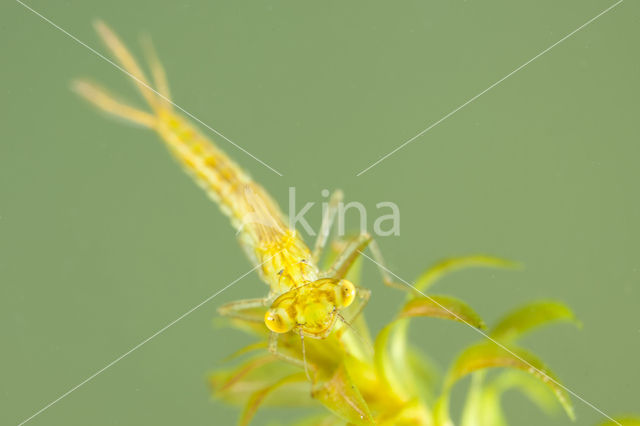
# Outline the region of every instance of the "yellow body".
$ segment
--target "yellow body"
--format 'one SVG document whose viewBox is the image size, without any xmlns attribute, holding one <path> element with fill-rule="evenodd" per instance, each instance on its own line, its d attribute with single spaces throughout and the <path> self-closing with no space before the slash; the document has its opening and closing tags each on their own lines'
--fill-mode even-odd
<svg viewBox="0 0 640 426">
<path fill-rule="evenodd" d="M 270 330 L 281 333 L 296 329 L 311 337 L 325 337 L 335 322 L 337 310 L 348 306 L 353 300 L 354 286 L 342 279 L 320 278 L 318 268 L 312 261 L 310 250 L 294 230 L 287 226 L 285 218 L 272 198 L 223 152 L 198 130 L 174 111 L 164 71 L 151 48 L 148 49 L 150 65 L 156 88 L 152 87 L 142 70 L 124 45 L 104 23 L 98 22 L 95 27 L 106 45 L 135 83 L 152 110 L 148 113 L 119 101 L 105 90 L 94 84 L 83 80 L 75 82 L 74 88 L 79 94 L 104 111 L 155 130 L 187 171 L 230 218 L 233 225 L 238 231 L 241 244 L 254 263 L 260 266 L 261 278 L 271 287 L 267 301 L 273 301 L 265 317 L 265 323 Z"/>
<path fill-rule="evenodd" d="M 167 111 L 162 113 L 155 129 L 167 144 L 171 151 L 212 199 L 218 203 L 222 211 L 229 216 L 233 225 L 239 232 L 239 239 L 251 259 L 260 266 L 261 276 L 269 286 L 273 295 L 278 295 L 302 284 L 317 280 L 318 270 L 311 262 L 311 255 L 307 246 L 297 235 L 295 231 L 288 228 L 285 223 L 282 214 L 271 197 L 226 155 L 183 119 L 174 113 Z"/>
</svg>

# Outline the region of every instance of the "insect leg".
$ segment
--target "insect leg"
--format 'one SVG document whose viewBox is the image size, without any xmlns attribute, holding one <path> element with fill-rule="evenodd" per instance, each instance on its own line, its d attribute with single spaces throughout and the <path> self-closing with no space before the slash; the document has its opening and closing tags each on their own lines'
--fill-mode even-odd
<svg viewBox="0 0 640 426">
<path fill-rule="evenodd" d="M 320 231 L 319 232 L 314 247 L 312 257 L 314 264 L 318 264 L 319 259 L 326 244 L 332 227 L 339 204 L 343 198 L 343 194 L 341 190 L 335 190 L 331 196 L 329 202 L 328 207 L 323 215 Z"/>
<path fill-rule="evenodd" d="M 361 233 L 348 242 L 342 252 L 337 257 L 329 269 L 323 275 L 337 279 L 341 279 L 345 277 L 359 255 L 361 251 L 365 249 L 372 239 L 372 237 L 367 233 Z"/>
<path fill-rule="evenodd" d="M 221 315 L 253 322 L 264 322 L 264 313 L 260 314 L 256 313 L 252 313 L 242 312 L 256 308 L 268 306 L 269 298 L 259 298 L 257 299 L 247 299 L 239 300 L 227 303 L 218 308 L 219 315 Z"/>
<path fill-rule="evenodd" d="M 405 285 L 396 281 L 394 281 L 391 275 L 388 271 L 387 267 L 378 244 L 374 239 L 371 239 L 368 247 L 371 253 L 381 275 L 383 279 L 384 284 L 388 286 L 397 288 L 401 289 L 405 291 L 409 291 L 409 288 Z"/>
<path fill-rule="evenodd" d="M 261 299 L 248 299 L 240 300 L 228 303 L 218 308 L 218 312 L 222 315 L 247 321 L 263 323 L 264 318 L 261 314 L 253 313 L 248 314 L 243 312 L 251 309 L 268 306 L 269 298 L 263 298 Z M 304 368 L 308 378 L 309 376 L 309 369 L 304 350 L 304 340 L 301 340 L 302 350 L 302 359 L 295 358 L 282 352 L 278 351 L 278 333 L 270 332 L 268 348 L 269 352 L 280 359 Z M 303 339 L 302 333 L 301 338 Z"/>
<path fill-rule="evenodd" d="M 278 337 L 279 337 L 278 333 L 271 332 L 269 339 L 269 344 L 268 349 L 270 353 L 285 361 L 296 365 L 305 369 L 305 372 L 307 372 L 307 366 L 306 362 L 302 360 L 286 354 L 282 352 L 278 351 Z"/>
<path fill-rule="evenodd" d="M 382 277 L 384 284 L 389 286 L 398 288 L 407 291 L 406 286 L 393 280 L 386 268 L 385 263 L 378 245 L 371 235 L 365 232 L 360 234 L 349 242 L 330 268 L 324 275 L 328 277 L 333 277 L 337 279 L 344 278 L 355 261 L 362 252 L 368 246 L 372 254 L 374 260 Z"/>
</svg>

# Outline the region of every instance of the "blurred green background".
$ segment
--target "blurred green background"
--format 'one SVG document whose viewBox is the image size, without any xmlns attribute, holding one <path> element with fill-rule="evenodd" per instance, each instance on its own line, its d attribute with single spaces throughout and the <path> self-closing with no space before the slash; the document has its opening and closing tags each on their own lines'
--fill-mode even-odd
<svg viewBox="0 0 640 426">
<path fill-rule="evenodd" d="M 390 268 L 408 281 L 441 257 L 482 252 L 523 261 L 524 271 L 469 271 L 450 277 L 438 290 L 465 298 L 489 322 L 517 305 L 535 299 L 560 299 L 571 306 L 585 325 L 579 330 L 565 324 L 537 332 L 525 340 L 571 389 L 609 414 L 639 412 L 640 306 L 638 122 L 640 86 L 640 3 L 628 0 L 361 177 L 356 173 L 611 5 L 612 1 L 312 1 L 260 2 L 56 1 L 31 0 L 28 4 L 94 48 L 105 52 L 90 24 L 94 18 L 103 18 L 140 54 L 136 40 L 143 31 L 151 34 L 167 69 L 176 102 L 285 175 L 281 178 L 218 137 L 219 144 L 287 207 L 287 187 L 296 186 L 298 203 L 321 200 L 320 190 L 342 188 L 348 201 L 362 201 L 375 218 L 377 201 L 394 201 L 401 208 L 401 235 L 380 240 Z M 152 133 L 107 119 L 71 94 L 68 83 L 76 76 L 90 76 L 137 102 L 136 95 L 125 75 L 14 1 L 0 5 L 1 78 L 0 205 L 0 424 L 17 424 L 249 269 L 226 218 L 178 168 Z M 236 330 L 215 326 L 216 307 L 229 300 L 266 295 L 267 288 L 252 274 L 32 420 L 33 425 L 233 424 L 238 411 L 210 399 L 205 377 L 225 356 L 251 340 Z M 460 324 L 423 320 L 413 328 L 413 339 L 444 367 L 455 353 L 479 336 Z M 383 287 L 372 265 L 366 265 L 364 284 L 374 291 L 367 315 L 375 330 L 393 315 L 404 295 Z M 507 396 L 508 414 L 515 425 L 569 425 L 562 413 L 549 420 L 519 394 Z M 595 424 L 602 419 L 594 410 L 574 399 L 580 426 Z M 277 424 L 286 412 L 264 409 L 255 424 Z M 308 217 L 317 225 L 321 213 L 317 205 Z"/>
</svg>

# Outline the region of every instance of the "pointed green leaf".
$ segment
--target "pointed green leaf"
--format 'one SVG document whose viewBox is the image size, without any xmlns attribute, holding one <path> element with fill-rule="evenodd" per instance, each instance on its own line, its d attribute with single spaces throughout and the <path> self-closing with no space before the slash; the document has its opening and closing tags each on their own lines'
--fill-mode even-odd
<svg viewBox="0 0 640 426">
<path fill-rule="evenodd" d="M 640 426 L 640 418 L 638 417 L 622 417 L 620 418 L 616 418 L 615 421 L 609 421 L 601 424 L 601 426 Z"/>
<path fill-rule="evenodd" d="M 391 362 L 396 376 L 402 387 L 403 392 L 400 394 L 408 398 L 417 397 L 428 406 L 431 406 L 434 401 L 436 392 L 439 388 L 440 378 L 439 370 L 434 362 L 423 353 L 416 348 L 411 346 L 407 342 L 407 331 L 409 324 L 409 318 L 402 318 L 395 322 L 389 338 L 388 349 Z M 394 390 L 401 389 L 397 385 Z"/>
<path fill-rule="evenodd" d="M 344 426 L 344 421 L 341 419 L 331 414 L 320 414 L 304 418 L 293 423 L 293 426 Z"/>
<path fill-rule="evenodd" d="M 377 424 L 388 426 L 403 425 L 431 425 L 432 415 L 424 404 L 420 403 L 416 398 L 403 403 L 399 406 L 395 407 L 390 410 L 385 412 L 380 416 L 380 420 Z"/>
<path fill-rule="evenodd" d="M 481 417 L 479 425 L 502 426 L 506 426 L 509 424 L 502 409 L 500 401 L 500 395 L 492 389 L 487 389 L 482 393 L 480 402 L 481 412 Z"/>
<path fill-rule="evenodd" d="M 400 396 L 406 398 L 414 396 L 419 386 L 415 379 L 415 373 L 411 370 L 409 362 L 410 352 L 407 347 L 406 340 L 406 330 L 409 324 L 409 319 L 416 317 L 430 317 L 448 319 L 464 323 L 477 328 L 485 328 L 484 323 L 477 313 L 464 302 L 458 299 L 446 296 L 430 296 L 428 297 L 417 297 L 407 302 L 399 314 L 397 320 L 391 323 L 381 330 L 375 341 L 374 362 L 379 375 L 384 378 L 389 387 Z"/>
<path fill-rule="evenodd" d="M 461 426 L 506 426 L 507 424 L 501 408 L 498 394 L 493 388 L 486 386 L 485 381 L 487 370 L 475 372 L 471 376 L 471 383 L 469 387 L 462 415 Z"/>
<path fill-rule="evenodd" d="M 559 407 L 558 402 L 553 393 L 549 391 L 549 387 L 535 377 L 519 370 L 505 370 L 491 381 L 487 387 L 496 394 L 498 399 L 506 392 L 512 389 L 518 390 L 522 393 L 542 410 L 548 414 L 552 414 Z"/>
<path fill-rule="evenodd" d="M 521 266 L 519 263 L 495 257 L 483 255 L 472 255 L 468 256 L 451 258 L 443 260 L 426 270 L 414 283 L 414 287 L 419 291 L 424 292 L 442 277 L 447 274 L 456 271 L 472 267 L 505 268 L 517 268 Z"/>
<path fill-rule="evenodd" d="M 434 420 L 434 426 L 454 426 L 454 424 L 450 417 L 449 412 L 449 391 L 447 390 L 439 397 L 434 406 L 433 414 Z"/>
<path fill-rule="evenodd" d="M 373 423 L 373 419 L 366 402 L 352 381 L 347 372 L 344 364 L 340 364 L 332 377 L 328 380 L 314 384 L 312 391 L 312 397 L 320 402 L 336 415 L 351 423 L 358 425 L 368 425 Z"/>
<path fill-rule="evenodd" d="M 217 371 L 210 375 L 209 381 L 214 396 L 231 404 L 243 405 L 253 393 L 271 385 L 286 376 L 300 371 L 298 367 L 287 363 L 270 354 L 266 354 L 249 360 L 231 369 Z M 309 385 L 292 387 L 282 388 L 276 395 L 268 399 L 270 404 L 279 405 L 283 403 L 294 403 L 300 405 L 309 405 L 311 401 L 308 390 Z"/>
<path fill-rule="evenodd" d="M 567 321 L 579 324 L 572 311 L 565 305 L 559 302 L 551 301 L 539 301 L 531 303 L 519 308 L 505 316 L 493 329 L 490 334 L 494 339 L 502 341 L 514 341 L 525 333 L 537 327 L 556 321 Z"/>
<path fill-rule="evenodd" d="M 211 384 L 214 390 L 214 392 L 219 394 L 230 393 L 234 386 L 250 375 L 266 365 L 278 361 L 274 356 L 269 355 L 255 358 L 248 361 L 237 368 L 229 374 L 215 375 L 211 377 Z"/>
<path fill-rule="evenodd" d="M 511 389 L 519 390 L 547 414 L 553 414 L 559 406 L 558 400 L 547 385 L 532 375 L 516 369 L 506 369 L 489 382 L 485 380 L 487 371 L 483 370 L 472 373 L 472 380 L 463 414 L 462 426 L 504 426 L 508 425 L 502 405 L 502 395 Z"/>
<path fill-rule="evenodd" d="M 305 373 L 295 373 L 285 377 L 270 385 L 253 393 L 246 404 L 239 422 L 240 425 L 244 426 L 248 425 L 258 409 L 268 395 L 284 385 L 297 382 L 306 382 L 307 380 Z"/>
<path fill-rule="evenodd" d="M 507 350 L 491 342 L 485 342 L 468 347 L 458 358 L 445 381 L 445 395 L 447 395 L 452 386 L 459 380 L 468 374 L 487 368 L 498 367 L 504 367 L 513 368 L 527 372 L 548 385 L 570 418 L 574 418 L 573 408 L 567 393 L 552 373 L 537 357 L 521 348 L 512 347 Z"/>
<path fill-rule="evenodd" d="M 399 320 L 389 324 L 380 331 L 376 338 L 374 346 L 374 362 L 377 373 L 384 381 L 389 389 L 400 395 L 405 396 L 408 394 L 407 383 L 400 379 L 401 372 L 399 372 L 400 368 L 395 364 L 390 356 L 387 348 L 390 336 L 394 329 L 403 326 L 402 324 L 409 322 L 406 320 Z"/>
<path fill-rule="evenodd" d="M 441 375 L 434 362 L 423 353 L 414 348 L 409 348 L 407 359 L 406 367 L 403 371 L 403 378 L 412 377 L 416 387 L 412 390 L 412 394 L 417 395 L 421 401 L 426 402 L 429 407 L 434 402 L 436 390 L 439 385 Z"/>
<path fill-rule="evenodd" d="M 421 316 L 448 319 L 461 322 L 481 329 L 485 328 L 485 324 L 477 313 L 471 307 L 461 300 L 447 296 L 429 296 L 422 298 L 415 298 L 409 301 L 403 308 L 399 316 L 402 318 L 416 317 Z"/>
<path fill-rule="evenodd" d="M 223 359 L 222 362 L 226 362 L 230 361 L 257 350 L 263 349 L 267 349 L 268 345 L 267 342 L 261 341 L 257 341 L 242 348 L 234 352 Z"/>
</svg>

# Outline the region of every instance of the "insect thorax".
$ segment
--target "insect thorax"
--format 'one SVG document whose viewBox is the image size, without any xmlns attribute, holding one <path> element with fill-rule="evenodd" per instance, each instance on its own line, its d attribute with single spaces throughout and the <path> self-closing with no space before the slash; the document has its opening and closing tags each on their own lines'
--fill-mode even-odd
<svg viewBox="0 0 640 426">
<path fill-rule="evenodd" d="M 279 239 L 278 241 L 261 244 L 256 251 L 258 255 L 258 259 L 262 259 L 263 263 L 261 269 L 263 279 L 270 285 L 271 295 L 277 296 L 295 288 L 300 287 L 317 280 L 319 272 L 317 267 L 311 261 L 311 254 L 305 244 L 295 235 L 294 231 L 289 231 L 285 238 Z"/>
</svg>

